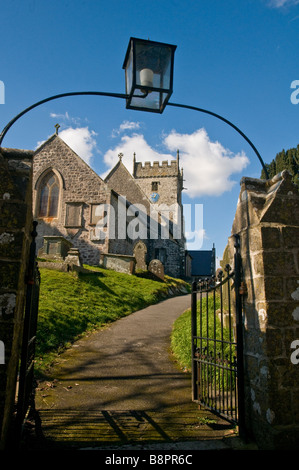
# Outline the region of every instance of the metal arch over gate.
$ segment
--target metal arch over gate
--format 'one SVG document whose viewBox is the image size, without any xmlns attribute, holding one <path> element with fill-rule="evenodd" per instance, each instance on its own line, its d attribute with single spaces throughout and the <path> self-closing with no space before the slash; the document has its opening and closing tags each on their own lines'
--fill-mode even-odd
<svg viewBox="0 0 299 470">
<path fill-rule="evenodd" d="M 227 265 L 225 269 L 226 273 L 220 272 L 217 278 L 192 283 L 191 312 L 192 352 L 192 399 L 232 423 L 238 425 L 240 437 L 245 435 L 244 399 L 243 341 L 242 300 L 242 290 L 243 286 L 241 282 L 242 270 L 240 252 L 239 236 L 235 235 L 234 268 Z"/>
</svg>

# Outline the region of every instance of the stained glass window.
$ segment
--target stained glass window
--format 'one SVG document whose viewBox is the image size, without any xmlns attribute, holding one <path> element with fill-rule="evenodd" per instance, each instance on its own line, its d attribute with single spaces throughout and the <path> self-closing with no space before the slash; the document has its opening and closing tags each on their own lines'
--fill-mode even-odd
<svg viewBox="0 0 299 470">
<path fill-rule="evenodd" d="M 52 171 L 46 175 L 42 181 L 40 189 L 40 201 L 38 215 L 40 217 L 45 217 L 43 218 L 49 217 L 53 218 L 57 217 L 58 212 L 59 190 L 59 182 L 57 177 Z"/>
</svg>

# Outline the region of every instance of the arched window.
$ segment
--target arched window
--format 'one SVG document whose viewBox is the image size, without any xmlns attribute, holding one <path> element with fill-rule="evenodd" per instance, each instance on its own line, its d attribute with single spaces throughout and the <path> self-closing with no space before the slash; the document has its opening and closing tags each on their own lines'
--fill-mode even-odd
<svg viewBox="0 0 299 470">
<path fill-rule="evenodd" d="M 52 170 L 44 177 L 41 183 L 40 188 L 40 199 L 39 204 L 38 217 L 45 218 L 49 217 L 53 218 L 57 217 L 58 213 L 59 189 L 59 183 L 58 178 Z"/>
</svg>

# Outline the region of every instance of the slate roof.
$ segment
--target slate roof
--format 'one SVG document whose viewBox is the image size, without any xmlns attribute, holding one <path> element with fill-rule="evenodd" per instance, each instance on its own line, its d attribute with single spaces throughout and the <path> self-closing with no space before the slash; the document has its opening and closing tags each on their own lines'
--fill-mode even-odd
<svg viewBox="0 0 299 470">
<path fill-rule="evenodd" d="M 210 276 L 214 274 L 215 268 L 215 250 L 214 248 L 211 250 L 188 250 L 188 252 L 192 258 L 191 265 L 192 266 L 191 271 L 191 276 Z"/>
</svg>

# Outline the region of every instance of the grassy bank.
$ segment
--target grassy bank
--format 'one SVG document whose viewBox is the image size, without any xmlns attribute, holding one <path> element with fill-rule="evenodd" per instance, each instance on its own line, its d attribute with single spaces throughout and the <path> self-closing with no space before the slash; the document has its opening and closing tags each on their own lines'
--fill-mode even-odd
<svg viewBox="0 0 299 470">
<path fill-rule="evenodd" d="M 36 363 L 35 368 L 37 372 L 43 372 L 61 351 L 67 347 L 82 335 L 93 330 L 104 326 L 133 312 L 155 303 L 167 297 L 170 289 L 175 289 L 181 286 L 188 286 L 182 281 L 165 276 L 164 282 L 137 276 L 132 276 L 98 268 L 91 268 L 90 273 L 83 273 L 75 274 L 40 268 L 41 278 L 36 354 Z"/>
<path fill-rule="evenodd" d="M 174 322 L 171 340 L 171 349 L 178 363 L 182 369 L 191 372 L 191 309 L 189 309 Z M 221 325 L 220 320 L 216 317 L 215 331 L 214 328 L 214 323 L 211 317 L 209 320 L 208 325 L 209 327 L 209 337 L 213 338 L 215 333 L 217 338 L 221 338 Z M 206 306 L 206 298 L 203 298 L 202 311 L 203 311 L 202 322 L 202 336 L 207 337 Z M 221 345 L 217 345 L 216 353 L 220 352 L 223 354 L 229 353 L 229 346 L 226 346 L 222 352 Z M 208 301 L 208 311 L 213 312 L 214 306 L 212 297 L 210 297 Z M 223 340 L 229 340 L 229 330 L 224 328 L 223 335 Z M 220 300 L 219 296 L 216 296 L 216 302 L 215 306 L 216 310 L 220 308 Z M 197 320 L 197 325 L 201 324 L 200 323 L 199 310 L 200 306 L 198 301 Z"/>
</svg>

